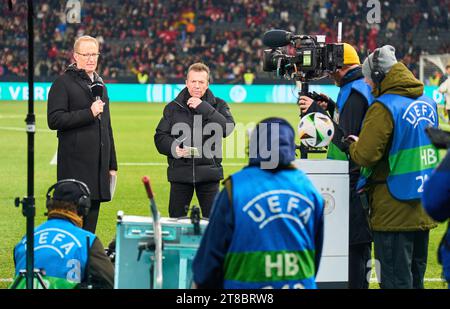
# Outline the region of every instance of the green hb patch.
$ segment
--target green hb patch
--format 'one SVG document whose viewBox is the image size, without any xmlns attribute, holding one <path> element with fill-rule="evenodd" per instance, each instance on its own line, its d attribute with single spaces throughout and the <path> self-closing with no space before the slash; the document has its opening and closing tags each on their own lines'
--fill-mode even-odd
<svg viewBox="0 0 450 309">
<path fill-rule="evenodd" d="M 314 262 L 315 250 L 306 250 L 304 251 L 280 251 L 228 253 L 225 259 L 225 279 L 230 280 L 244 282 L 269 282 L 291 280 L 301 280 L 313 277 L 315 273 L 315 266 Z"/>
<path fill-rule="evenodd" d="M 423 170 L 435 167 L 439 162 L 439 153 L 433 145 L 428 145 L 424 146 L 411 149 L 400 150 L 397 154 L 389 156 L 389 161 L 391 169 L 390 175 L 397 175 L 409 173 Z"/>
</svg>

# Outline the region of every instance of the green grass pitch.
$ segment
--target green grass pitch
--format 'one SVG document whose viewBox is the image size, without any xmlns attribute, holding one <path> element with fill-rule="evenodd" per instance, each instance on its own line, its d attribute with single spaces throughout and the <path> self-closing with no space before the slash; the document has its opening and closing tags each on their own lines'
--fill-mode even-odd
<svg viewBox="0 0 450 309">
<path fill-rule="evenodd" d="M 169 187 L 166 176 L 166 158 L 157 152 L 153 140 L 154 131 L 162 114 L 164 104 L 115 103 L 111 105 L 112 122 L 119 165 L 117 188 L 113 202 L 102 204 L 97 231 L 99 237 L 105 246 L 112 239 L 115 233 L 116 214 L 118 210 L 123 210 L 126 214 L 149 215 L 149 204 L 141 182 L 141 177 L 146 174 L 150 177 L 156 201 L 162 216 L 167 216 L 168 211 Z M 24 120 L 27 112 L 27 102 L 0 102 L 0 143 L 1 147 L 0 178 L 0 287 L 5 289 L 9 284 L 8 279 L 13 278 L 14 268 L 12 256 L 13 247 L 25 233 L 25 219 L 20 209 L 14 207 L 13 201 L 16 196 L 25 197 L 27 190 L 27 139 Z M 56 166 L 50 163 L 56 151 L 57 143 L 56 133 L 48 129 L 46 122 L 46 102 L 35 102 L 36 121 L 35 148 L 35 168 L 36 226 L 45 220 L 45 195 L 47 188 L 56 181 Z M 292 104 L 231 104 L 231 109 L 237 123 L 247 124 L 271 116 L 285 117 L 295 128 L 298 123 L 298 108 Z M 433 280 L 440 277 L 441 270 L 436 257 L 436 248 L 444 232 L 444 226 L 440 225 L 437 229 L 433 230 L 430 235 L 429 257 L 426 278 L 431 279 L 426 282 L 426 288 L 445 288 L 444 283 Z M 246 162 L 246 158 L 224 158 L 224 172 L 226 176 L 240 169 Z M 152 165 L 141 165 L 137 163 L 152 163 Z M 197 203 L 196 197 L 192 203 Z"/>
</svg>

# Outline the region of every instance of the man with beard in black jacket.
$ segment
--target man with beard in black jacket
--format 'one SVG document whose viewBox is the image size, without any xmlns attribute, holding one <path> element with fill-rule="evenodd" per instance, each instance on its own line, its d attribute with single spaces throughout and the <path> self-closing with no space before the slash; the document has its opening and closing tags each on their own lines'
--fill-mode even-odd
<svg viewBox="0 0 450 309">
<path fill-rule="evenodd" d="M 194 63 L 188 68 L 186 86 L 175 99 L 166 106 L 163 112 L 163 116 L 158 125 L 154 138 L 156 147 L 160 153 L 167 156 L 169 165 L 167 170 L 168 180 L 171 184 L 169 207 L 169 217 L 182 217 L 186 215 L 195 189 L 200 205 L 203 217 L 209 217 L 210 209 L 214 199 L 219 189 L 219 181 L 223 179 L 222 156 L 222 139 L 230 134 L 234 128 L 234 121 L 229 108 L 225 101 L 214 96 L 208 88 L 210 70 L 204 63 Z"/>
<path fill-rule="evenodd" d="M 116 176 L 117 164 L 114 142 L 110 119 L 109 100 L 105 86 L 101 99 L 95 99 L 92 93 L 90 87 L 93 82 L 102 82 L 101 78 L 96 72 L 99 54 L 99 42 L 91 36 L 81 36 L 74 42 L 74 53 L 75 63 L 70 65 L 63 74 L 56 79 L 49 92 L 48 101 L 47 119 L 49 128 L 57 131 L 58 143 L 57 166 L 57 179 L 76 179 L 83 182 L 91 189 L 91 207 L 83 223 L 83 229 L 95 233 L 99 212 L 100 202 L 111 201 L 110 178 Z"/>
</svg>

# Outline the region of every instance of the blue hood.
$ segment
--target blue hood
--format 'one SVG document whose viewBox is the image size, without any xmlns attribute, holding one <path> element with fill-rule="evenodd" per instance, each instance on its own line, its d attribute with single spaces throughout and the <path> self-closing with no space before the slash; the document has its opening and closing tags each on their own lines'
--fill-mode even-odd
<svg viewBox="0 0 450 309">
<path fill-rule="evenodd" d="M 267 118 L 258 123 L 254 130 L 251 133 L 249 145 L 249 165 L 255 166 L 260 166 L 262 162 L 268 162 L 278 157 L 278 161 L 273 168 L 276 168 L 280 166 L 286 166 L 295 160 L 295 132 L 292 126 L 285 120 L 281 118 Z"/>
</svg>

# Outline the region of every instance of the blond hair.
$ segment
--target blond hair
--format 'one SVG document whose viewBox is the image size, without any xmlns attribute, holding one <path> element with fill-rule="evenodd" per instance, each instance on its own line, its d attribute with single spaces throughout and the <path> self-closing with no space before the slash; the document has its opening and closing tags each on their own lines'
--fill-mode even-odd
<svg viewBox="0 0 450 309">
<path fill-rule="evenodd" d="M 91 41 L 95 43 L 98 49 L 99 49 L 99 43 L 97 39 L 91 36 L 85 35 L 80 37 L 79 37 L 75 40 L 74 45 L 74 51 L 77 51 L 81 42 L 86 41 Z"/>
<path fill-rule="evenodd" d="M 203 71 L 207 73 L 207 80 L 209 80 L 210 73 L 210 69 L 209 68 L 206 64 L 199 62 L 197 63 L 195 63 L 189 66 L 187 73 L 188 75 L 190 71 L 201 72 Z"/>
</svg>

